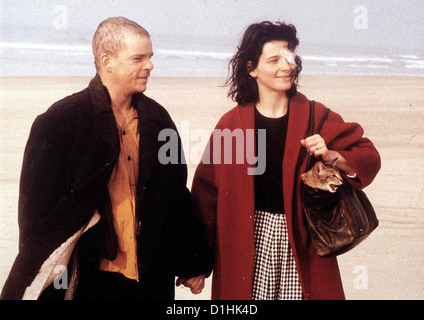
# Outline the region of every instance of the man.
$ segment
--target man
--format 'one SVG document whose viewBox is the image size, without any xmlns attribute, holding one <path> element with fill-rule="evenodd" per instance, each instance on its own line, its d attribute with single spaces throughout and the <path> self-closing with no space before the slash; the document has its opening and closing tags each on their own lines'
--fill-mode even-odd
<svg viewBox="0 0 424 320">
<path fill-rule="evenodd" d="M 60 100 L 34 121 L 25 151 L 20 184 L 19 211 L 19 225 L 20 229 L 19 252 L 2 292 L 1 299 L 174 299 L 174 276 L 180 276 L 176 283 L 190 287 L 195 294 L 203 289 L 207 251 L 200 224 L 191 214 L 191 196 L 186 187 L 187 169 L 185 164 L 162 164 L 157 157 L 162 144 L 158 139 L 159 131 L 172 128 L 178 137 L 175 125 L 164 108 L 143 94 L 153 67 L 151 60 L 153 53 L 152 44 L 148 31 L 124 17 L 106 19 L 99 26 L 93 38 L 93 49 L 97 74 L 85 90 Z"/>
</svg>

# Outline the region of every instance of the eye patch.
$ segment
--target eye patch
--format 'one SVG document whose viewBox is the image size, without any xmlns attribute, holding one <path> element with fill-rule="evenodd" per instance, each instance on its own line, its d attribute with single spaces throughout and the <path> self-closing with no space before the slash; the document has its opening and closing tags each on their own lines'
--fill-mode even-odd
<svg viewBox="0 0 424 320">
<path fill-rule="evenodd" d="M 297 65 L 295 59 L 297 55 L 293 52 L 286 49 L 281 49 L 280 52 L 281 56 L 285 58 L 288 63 L 292 65 Z"/>
</svg>

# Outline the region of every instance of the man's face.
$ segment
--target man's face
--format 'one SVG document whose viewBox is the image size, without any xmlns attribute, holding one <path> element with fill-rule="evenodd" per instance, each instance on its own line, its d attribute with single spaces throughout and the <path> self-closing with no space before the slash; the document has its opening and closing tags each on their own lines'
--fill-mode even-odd
<svg viewBox="0 0 424 320">
<path fill-rule="evenodd" d="M 138 92 L 145 92 L 147 83 L 150 72 L 154 67 L 151 61 L 151 58 L 153 54 L 152 43 L 149 37 L 136 34 L 130 32 L 125 35 L 122 48 L 120 52 L 110 57 L 110 73 L 115 84 L 120 90 L 122 94 L 131 95 Z"/>
</svg>

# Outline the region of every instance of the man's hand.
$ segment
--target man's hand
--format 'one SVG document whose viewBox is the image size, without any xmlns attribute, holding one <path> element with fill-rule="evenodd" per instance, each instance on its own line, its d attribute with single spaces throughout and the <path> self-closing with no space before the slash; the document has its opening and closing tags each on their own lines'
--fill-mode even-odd
<svg viewBox="0 0 424 320">
<path fill-rule="evenodd" d="M 191 278 L 182 277 L 177 279 L 176 284 L 176 286 L 184 285 L 186 287 L 190 288 L 190 289 L 193 294 L 197 294 L 201 293 L 204 287 L 205 283 L 205 276 L 204 274 L 199 276 Z"/>
</svg>

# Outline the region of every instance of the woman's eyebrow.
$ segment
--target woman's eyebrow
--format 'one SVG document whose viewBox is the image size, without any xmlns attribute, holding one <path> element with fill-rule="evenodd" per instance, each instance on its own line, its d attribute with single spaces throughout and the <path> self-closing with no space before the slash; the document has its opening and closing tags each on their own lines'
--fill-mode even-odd
<svg viewBox="0 0 424 320">
<path fill-rule="evenodd" d="M 269 60 L 277 58 L 280 58 L 282 56 L 279 54 L 275 55 L 273 55 L 269 57 L 265 58 L 265 60 Z"/>
</svg>

